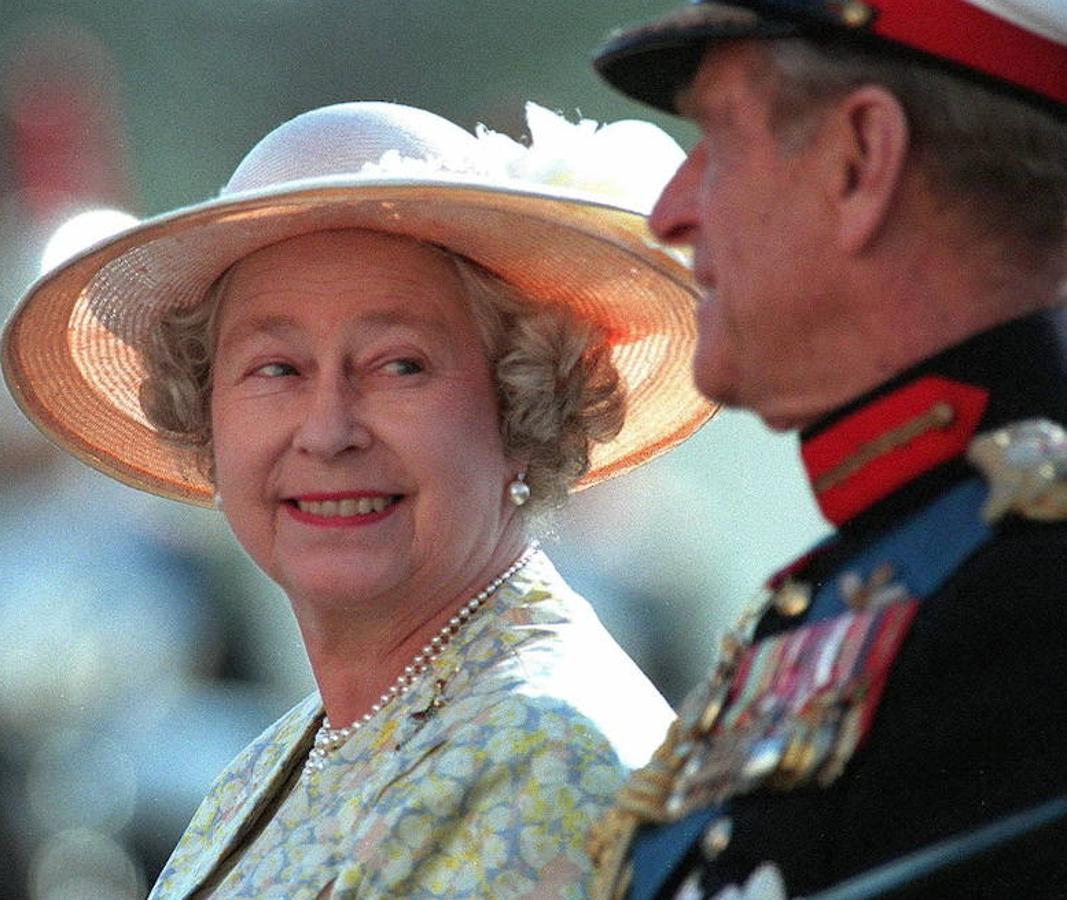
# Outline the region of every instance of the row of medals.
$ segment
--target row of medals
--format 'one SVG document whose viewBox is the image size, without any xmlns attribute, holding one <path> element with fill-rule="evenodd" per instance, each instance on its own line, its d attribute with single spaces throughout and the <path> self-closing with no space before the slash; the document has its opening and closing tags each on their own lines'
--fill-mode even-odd
<svg viewBox="0 0 1067 900">
<path fill-rule="evenodd" d="M 810 605 L 810 590 L 806 585 L 788 580 L 776 590 L 766 590 L 722 640 L 718 660 L 709 679 L 685 701 L 667 739 L 648 766 L 633 777 L 627 787 L 626 806 L 646 822 L 673 822 L 695 810 L 762 786 L 786 789 L 816 776 L 821 783 L 832 782 L 847 759 L 858 736 L 858 715 L 861 697 L 837 695 L 805 709 L 802 716 L 778 716 L 773 696 L 762 697 L 760 713 L 748 726 L 721 730 L 713 739 L 708 739 L 720 722 L 742 658 L 751 644 L 750 634 L 766 609 L 772 605 L 785 615 L 799 615 Z"/>
</svg>

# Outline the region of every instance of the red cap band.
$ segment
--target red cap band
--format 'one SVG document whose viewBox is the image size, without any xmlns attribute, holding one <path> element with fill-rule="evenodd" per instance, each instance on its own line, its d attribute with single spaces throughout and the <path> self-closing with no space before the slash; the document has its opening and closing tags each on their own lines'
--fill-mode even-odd
<svg viewBox="0 0 1067 900">
<path fill-rule="evenodd" d="M 882 0 L 871 5 L 879 10 L 870 33 L 969 67 L 1067 106 L 1067 46 L 1039 35 L 962 0 Z"/>
</svg>

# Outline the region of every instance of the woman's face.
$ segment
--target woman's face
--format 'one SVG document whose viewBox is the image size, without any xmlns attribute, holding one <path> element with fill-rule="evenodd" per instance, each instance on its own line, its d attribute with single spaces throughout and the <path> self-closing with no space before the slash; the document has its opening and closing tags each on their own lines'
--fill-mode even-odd
<svg viewBox="0 0 1067 900">
<path fill-rule="evenodd" d="M 220 309 L 213 370 L 212 421 L 216 486 L 232 529 L 248 553 L 294 600 L 351 607 L 421 595 L 451 599 L 476 589 L 509 561 L 521 539 L 517 513 L 505 499 L 506 486 L 519 468 L 505 457 L 499 430 L 495 387 L 461 284 L 451 263 L 441 254 L 413 240 L 366 231 L 335 231 L 297 237 L 252 254 L 236 266 Z"/>
</svg>

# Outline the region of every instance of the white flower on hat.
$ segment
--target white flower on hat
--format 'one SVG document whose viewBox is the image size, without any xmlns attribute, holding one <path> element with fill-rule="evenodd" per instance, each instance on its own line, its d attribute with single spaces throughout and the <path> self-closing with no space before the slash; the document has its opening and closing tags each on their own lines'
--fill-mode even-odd
<svg viewBox="0 0 1067 900">
<path fill-rule="evenodd" d="M 647 214 L 667 182 L 684 160 L 685 152 L 667 133 L 652 123 L 639 120 L 624 120 L 604 125 L 584 118 L 575 123 L 533 102 L 527 102 L 525 109 L 530 138 L 529 147 L 479 124 L 475 134 L 491 156 L 501 162 L 506 179 L 516 182 L 561 188 L 568 192 Z"/>
<path fill-rule="evenodd" d="M 530 141 L 528 145 L 479 123 L 470 155 L 458 162 L 435 158 L 411 157 L 391 148 L 375 161 L 363 163 L 359 174 L 379 178 L 479 180 L 515 190 L 551 187 L 559 189 L 560 194 L 605 203 L 643 214 L 650 212 L 660 192 L 685 158 L 684 150 L 669 135 L 654 124 L 639 120 L 623 120 L 605 125 L 585 118 L 573 123 L 565 117 L 533 102 L 527 102 L 525 109 Z"/>
<path fill-rule="evenodd" d="M 488 174 L 484 166 L 473 166 L 470 160 L 463 160 L 462 164 L 437 157 L 414 157 L 402 155 L 397 149 L 391 149 L 384 152 L 378 160 L 364 163 L 359 170 L 360 174 L 372 177 L 415 179 L 431 178 L 436 180 L 444 178 L 477 175 L 484 176 Z"/>
</svg>

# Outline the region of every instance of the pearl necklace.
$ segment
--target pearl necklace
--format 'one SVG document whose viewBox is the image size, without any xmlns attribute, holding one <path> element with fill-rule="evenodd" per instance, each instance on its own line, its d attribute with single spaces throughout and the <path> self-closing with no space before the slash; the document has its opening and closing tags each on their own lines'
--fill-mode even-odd
<svg viewBox="0 0 1067 900">
<path fill-rule="evenodd" d="M 324 768 L 330 754 L 344 744 L 383 709 L 408 691 L 422 673 L 428 669 L 457 633 L 500 587 L 508 581 L 529 562 L 538 548 L 538 543 L 534 541 L 515 562 L 464 604 L 415 656 L 385 693 L 358 719 L 343 728 L 333 728 L 325 715 L 317 732 L 305 766 L 305 772 L 318 772 Z"/>
</svg>

